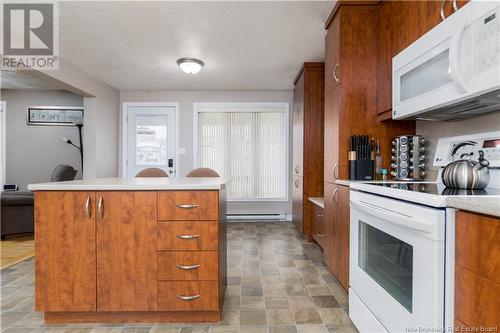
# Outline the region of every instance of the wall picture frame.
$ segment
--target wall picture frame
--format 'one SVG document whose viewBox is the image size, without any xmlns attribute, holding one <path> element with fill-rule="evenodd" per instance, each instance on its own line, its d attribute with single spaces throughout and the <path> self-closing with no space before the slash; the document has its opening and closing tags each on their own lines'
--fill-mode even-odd
<svg viewBox="0 0 500 333">
<path fill-rule="evenodd" d="M 67 107 L 57 106 L 30 106 L 27 111 L 27 126 L 74 126 L 75 122 L 81 123 L 84 116 L 84 111 L 83 107 L 79 107 L 71 106 Z"/>
</svg>

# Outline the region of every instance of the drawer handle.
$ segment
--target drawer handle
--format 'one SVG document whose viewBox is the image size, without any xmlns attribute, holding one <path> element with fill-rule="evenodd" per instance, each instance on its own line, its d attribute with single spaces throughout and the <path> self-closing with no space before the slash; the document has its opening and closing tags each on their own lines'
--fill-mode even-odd
<svg viewBox="0 0 500 333">
<path fill-rule="evenodd" d="M 197 204 L 181 204 L 177 205 L 178 208 L 185 209 L 193 209 L 199 207 L 199 205 Z"/>
<path fill-rule="evenodd" d="M 196 234 L 194 235 L 178 235 L 175 237 L 182 239 L 195 239 L 200 237 L 201 236 Z"/>
<path fill-rule="evenodd" d="M 322 237 L 325 235 L 322 233 L 316 233 L 318 237 Z"/>
<path fill-rule="evenodd" d="M 317 214 L 318 217 L 324 217 L 324 215 L 322 214 Z"/>
<path fill-rule="evenodd" d="M 176 265 L 177 268 L 184 270 L 190 270 L 197 269 L 201 266 L 199 264 L 196 264 L 192 265 Z"/>
<path fill-rule="evenodd" d="M 199 294 L 190 296 L 182 295 L 177 295 L 177 299 L 178 298 L 184 301 L 193 301 L 201 297 L 200 296 Z"/>
</svg>

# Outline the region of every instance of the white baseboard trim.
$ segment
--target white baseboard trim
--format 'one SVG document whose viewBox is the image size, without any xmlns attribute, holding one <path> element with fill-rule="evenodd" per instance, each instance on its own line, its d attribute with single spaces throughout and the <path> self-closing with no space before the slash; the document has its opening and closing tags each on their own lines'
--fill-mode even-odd
<svg viewBox="0 0 500 333">
<path fill-rule="evenodd" d="M 279 213 L 264 213 L 260 214 L 248 213 L 231 213 L 227 214 L 227 219 L 230 220 L 252 220 L 256 221 L 261 220 L 270 221 L 268 220 L 277 221 L 286 221 L 291 220 L 291 216 L 285 214 Z"/>
</svg>

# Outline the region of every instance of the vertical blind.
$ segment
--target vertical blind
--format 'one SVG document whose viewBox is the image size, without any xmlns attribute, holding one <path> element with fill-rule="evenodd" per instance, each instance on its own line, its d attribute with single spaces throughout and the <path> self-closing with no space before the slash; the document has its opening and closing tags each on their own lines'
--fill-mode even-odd
<svg viewBox="0 0 500 333">
<path fill-rule="evenodd" d="M 286 199 L 286 151 L 287 147 L 286 126 L 285 112 L 200 112 L 198 118 L 198 159 L 200 167 L 207 167 L 215 170 L 222 176 L 230 176 L 232 180 L 228 187 L 228 198 L 235 200 L 240 199 Z"/>
</svg>

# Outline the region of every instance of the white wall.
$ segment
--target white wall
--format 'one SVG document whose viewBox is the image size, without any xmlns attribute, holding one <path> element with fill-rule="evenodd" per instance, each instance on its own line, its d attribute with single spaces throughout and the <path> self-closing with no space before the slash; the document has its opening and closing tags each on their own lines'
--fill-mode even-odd
<svg viewBox="0 0 500 333">
<path fill-rule="evenodd" d="M 500 109 L 499 111 L 474 118 L 465 120 L 450 122 L 439 122 L 417 121 L 416 124 L 416 133 L 423 136 L 429 143 L 427 150 L 427 164 L 430 169 L 436 169 L 432 167 L 432 160 L 434 156 L 438 138 L 471 134 L 476 133 L 500 130 Z"/>
<path fill-rule="evenodd" d="M 114 177 L 118 176 L 119 119 L 119 92 L 112 87 L 94 78 L 85 72 L 77 68 L 71 64 L 61 60 L 59 64 L 59 70 L 53 71 L 44 71 L 40 73 L 61 82 L 70 87 L 66 88 L 84 96 L 84 103 L 85 113 L 84 126 L 85 130 L 83 139 L 85 148 L 84 153 L 84 178 L 89 178 Z"/>
<path fill-rule="evenodd" d="M 186 149 L 186 154 L 179 157 L 178 176 L 185 176 L 193 167 L 193 103 L 198 102 L 238 102 L 242 103 L 247 102 L 251 103 L 262 102 L 277 102 L 288 103 L 291 111 L 293 96 L 292 91 L 229 91 L 225 92 L 219 91 L 155 91 L 151 92 L 145 91 L 120 91 L 120 107 L 123 107 L 124 102 L 179 102 L 179 147 Z M 253 203 L 252 202 L 238 203 L 230 203 L 228 207 L 229 213 L 263 212 L 267 213 L 274 212 L 289 214 L 291 213 L 291 199 L 287 202 Z M 290 129 L 290 149 L 291 147 L 291 135 L 292 131 Z"/>
<path fill-rule="evenodd" d="M 20 189 L 25 190 L 29 183 L 49 182 L 51 173 L 58 164 L 69 164 L 79 171 L 76 178 L 82 177 L 79 151 L 74 147 L 63 142 L 60 137 L 67 136 L 78 146 L 79 141 L 77 128 L 72 126 L 27 126 L 26 121 L 27 108 L 31 106 L 83 106 L 83 97 L 61 90 L 1 90 L 1 99 L 6 102 L 6 183 L 17 183 Z"/>
</svg>

